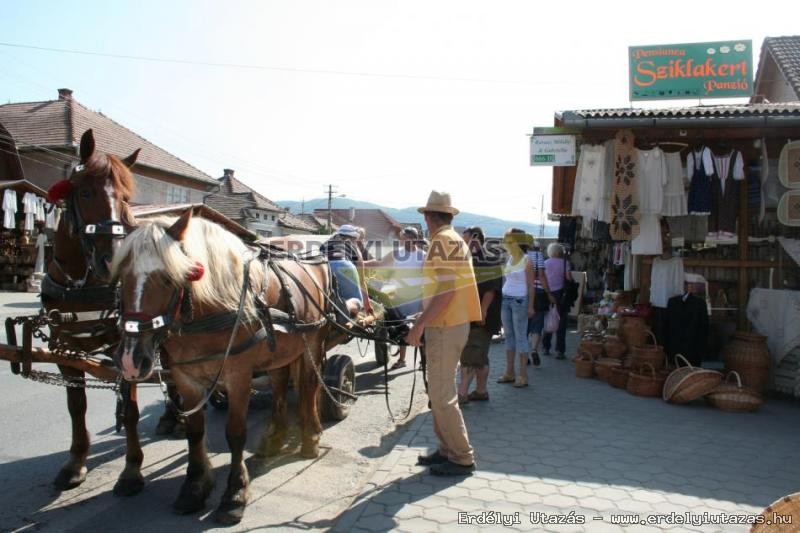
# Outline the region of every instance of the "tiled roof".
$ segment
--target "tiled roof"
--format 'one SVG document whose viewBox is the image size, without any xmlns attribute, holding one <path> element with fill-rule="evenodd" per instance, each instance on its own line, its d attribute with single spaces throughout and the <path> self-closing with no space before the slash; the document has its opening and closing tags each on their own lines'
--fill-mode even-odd
<svg viewBox="0 0 800 533">
<path fill-rule="evenodd" d="M 566 111 L 556 114 L 561 118 L 571 115 L 581 118 L 670 118 L 703 117 L 758 116 L 800 116 L 800 103 L 779 103 L 769 104 L 714 105 L 677 108 L 659 108 L 655 109 L 633 108 L 597 109 Z"/>
<path fill-rule="evenodd" d="M 368 239 L 376 237 L 381 237 L 394 234 L 402 228 L 401 224 L 381 209 L 356 209 L 352 210 L 353 217 L 351 218 L 351 209 L 332 209 L 332 223 L 337 226 L 346 224 L 350 224 L 362 227 L 366 230 Z M 315 209 L 314 214 L 327 220 L 328 209 Z"/>
<path fill-rule="evenodd" d="M 763 47 L 769 51 L 781 71 L 793 89 L 796 97 L 800 100 L 800 36 L 786 36 L 782 37 L 769 37 L 765 38 Z"/>
<path fill-rule="evenodd" d="M 296 215 L 287 212 L 279 217 L 278 222 L 279 225 L 289 228 L 312 232 L 317 232 L 320 228 L 316 225 Z"/>
<path fill-rule="evenodd" d="M 158 216 L 179 216 L 184 213 L 187 209 L 191 208 L 195 209 L 194 215 L 201 217 L 221 225 L 236 235 L 245 240 L 251 241 L 256 239 L 257 235 L 242 226 L 233 220 L 209 206 L 202 204 L 160 204 L 140 205 L 132 207 L 133 215 L 138 218 L 150 218 Z"/>
<path fill-rule="evenodd" d="M 218 181 L 220 187 L 218 192 L 207 195 L 204 202 L 225 215 L 234 220 L 244 223 L 248 217 L 246 210 L 251 209 L 260 209 L 279 213 L 276 223 L 287 228 L 311 232 L 316 232 L 318 227 L 288 212 L 284 209 L 234 177 L 234 172 L 227 168 L 224 175 Z"/>
<path fill-rule="evenodd" d="M 296 214 L 295 216 L 303 220 L 318 229 L 321 229 L 327 226 L 327 219 L 315 215 L 310 213 Z M 334 229 L 338 229 L 336 225 L 334 225 Z"/>
<path fill-rule="evenodd" d="M 90 110 L 69 96 L 70 98 L 48 101 L 0 105 L 0 123 L 4 124 L 15 138 L 18 148 L 23 149 L 28 146 L 65 147 L 72 149 L 79 144 L 81 135 L 88 129 L 93 129 L 98 150 L 122 157 L 128 156 L 138 148 L 142 148 L 136 163 L 185 177 L 208 184 L 215 184 L 215 180 L 200 170 L 152 143 L 99 112 Z"/>
<path fill-rule="evenodd" d="M 240 196 L 226 196 L 220 193 L 214 193 L 207 195 L 204 199 L 204 203 L 214 209 L 225 215 L 233 220 L 240 221 L 244 221 L 246 218 L 245 210 L 253 207 L 253 202 L 246 197 Z"/>
</svg>

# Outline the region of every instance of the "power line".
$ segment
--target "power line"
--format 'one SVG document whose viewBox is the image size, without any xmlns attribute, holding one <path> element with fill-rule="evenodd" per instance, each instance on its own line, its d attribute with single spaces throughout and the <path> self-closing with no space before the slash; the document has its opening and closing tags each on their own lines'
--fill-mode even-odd
<svg viewBox="0 0 800 533">
<path fill-rule="evenodd" d="M 15 43 L 0 42 L 0 46 L 40 51 L 69 54 L 159 63 L 221 68 L 231 68 L 247 70 L 256 70 L 297 73 L 365 77 L 438 81 L 448 81 L 489 84 L 534 85 L 558 85 L 568 83 L 561 81 L 538 81 L 534 83 L 517 80 L 501 80 L 474 78 L 392 73 L 381 73 L 361 71 L 350 71 L 327 69 L 316 69 L 293 67 L 285 67 L 223 62 L 216 62 L 171 58 L 164 58 L 126 54 L 121 54 L 82 50 L 31 45 Z"/>
</svg>

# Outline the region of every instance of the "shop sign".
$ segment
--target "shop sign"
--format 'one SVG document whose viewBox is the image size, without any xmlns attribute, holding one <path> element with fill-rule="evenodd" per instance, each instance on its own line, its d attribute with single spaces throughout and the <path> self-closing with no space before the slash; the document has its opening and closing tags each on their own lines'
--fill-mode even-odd
<svg viewBox="0 0 800 533">
<path fill-rule="evenodd" d="M 730 41 L 629 47 L 629 97 L 631 101 L 639 100 L 747 97 L 752 95 L 753 85 L 753 53 L 751 40 Z"/>
<path fill-rule="evenodd" d="M 535 128 L 530 140 L 530 166 L 574 166 L 576 162 L 576 135 L 566 128 Z"/>
</svg>

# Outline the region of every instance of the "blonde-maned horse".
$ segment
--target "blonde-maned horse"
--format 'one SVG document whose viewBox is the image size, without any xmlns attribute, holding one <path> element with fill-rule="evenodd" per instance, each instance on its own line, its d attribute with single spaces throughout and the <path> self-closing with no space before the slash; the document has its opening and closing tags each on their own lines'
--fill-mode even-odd
<svg viewBox="0 0 800 533">
<path fill-rule="evenodd" d="M 317 407 L 320 384 L 317 375 L 330 326 L 324 313 L 330 274 L 326 263 L 305 264 L 289 259 L 258 259 L 258 252 L 218 225 L 200 218 L 193 218 L 191 209 L 178 219 L 164 218 L 145 222 L 123 242 L 111 269 L 121 285 L 122 343 L 114 359 L 126 380 L 145 380 L 154 370 L 156 354 L 162 345 L 170 354 L 171 374 L 188 409 L 200 404 L 208 387 L 216 380 L 226 390 L 229 402 L 226 435 L 232 455 L 228 485 L 214 517 L 222 523 L 236 523 L 242 519 L 248 496 L 248 474 L 243 459 L 251 379 L 254 371 L 269 371 L 274 397 L 272 423 L 260 442 L 258 455 L 274 455 L 281 450 L 287 437 L 286 397 L 290 371 L 297 381 L 302 439 L 301 456 L 309 458 L 318 457 L 321 428 Z M 190 513 L 202 509 L 214 482 L 204 444 L 204 412 L 199 410 L 187 417 L 189 460 L 186 478 L 174 506 L 179 513 Z M 255 298 L 259 298 L 270 308 L 286 312 L 293 322 L 310 325 L 297 332 L 290 323 L 274 332 L 274 344 L 267 342 Z M 241 327 L 231 340 L 235 318 L 241 306 Z M 247 267 L 250 289 L 240 303 Z"/>
</svg>

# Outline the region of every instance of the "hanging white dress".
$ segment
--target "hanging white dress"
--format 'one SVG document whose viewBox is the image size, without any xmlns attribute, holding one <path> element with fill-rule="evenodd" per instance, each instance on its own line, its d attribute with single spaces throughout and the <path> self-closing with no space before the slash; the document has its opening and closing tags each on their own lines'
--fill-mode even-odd
<svg viewBox="0 0 800 533">
<path fill-rule="evenodd" d="M 36 239 L 36 243 L 37 253 L 34 270 L 35 273 L 44 273 L 45 246 L 47 242 L 47 237 L 44 232 L 40 232 Z"/>
<path fill-rule="evenodd" d="M 31 232 L 34 228 L 34 223 L 38 207 L 37 196 L 32 193 L 26 193 L 23 197 L 23 210 L 25 214 L 25 220 L 24 229 Z"/>
<path fill-rule="evenodd" d="M 664 153 L 664 157 L 666 162 L 666 184 L 664 190 L 662 216 L 682 216 L 688 214 L 686 196 L 683 175 L 684 177 L 684 169 L 681 160 L 680 152 L 675 152 L 671 153 Z"/>
<path fill-rule="evenodd" d="M 660 214 L 663 206 L 663 193 L 667 180 L 666 164 L 664 154 L 660 148 L 656 147 L 650 150 L 637 149 L 638 162 L 637 169 L 638 177 L 639 207 L 642 214 Z"/>
<path fill-rule="evenodd" d="M 660 219 L 659 215 L 649 214 L 643 214 L 640 221 L 640 234 L 632 240 L 631 244 L 632 254 L 637 255 L 660 255 L 662 252 L 662 245 Z"/>
<path fill-rule="evenodd" d="M 15 217 L 17 210 L 17 202 L 16 191 L 7 188 L 4 193 L 2 206 L 4 214 L 3 224 L 6 229 L 15 229 L 16 226 Z"/>
</svg>

